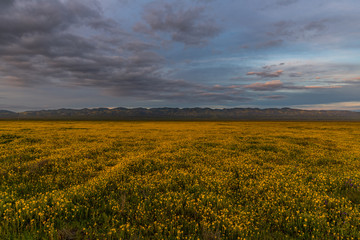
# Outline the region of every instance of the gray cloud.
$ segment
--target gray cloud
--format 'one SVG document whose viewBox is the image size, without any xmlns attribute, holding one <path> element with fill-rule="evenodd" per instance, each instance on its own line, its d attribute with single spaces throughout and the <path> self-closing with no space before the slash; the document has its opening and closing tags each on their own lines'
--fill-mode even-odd
<svg viewBox="0 0 360 240">
<path fill-rule="evenodd" d="M 214 1 L 216 0 L 192 0 L 196 2 L 200 2 L 209 3 Z"/>
<path fill-rule="evenodd" d="M 293 85 L 285 84 L 279 80 L 272 80 L 274 81 L 270 81 L 263 83 L 257 82 L 249 85 L 245 85 L 244 87 L 245 89 L 249 89 L 255 91 L 274 91 L 287 89 L 288 90 L 302 90 L 321 89 L 326 89 L 339 88 L 343 87 L 338 85 L 320 86 L 297 86 Z"/>
<path fill-rule="evenodd" d="M 280 21 L 273 24 L 272 29 L 273 30 L 266 32 L 269 37 L 279 38 L 274 40 L 269 40 L 274 42 L 286 39 L 287 40 L 312 40 L 312 38 L 321 36 L 327 30 L 327 26 L 331 21 L 327 19 L 322 19 L 318 20 L 307 21 L 303 23 L 299 23 L 292 21 Z"/>
<path fill-rule="evenodd" d="M 215 101 L 223 102 L 248 100 L 242 93 L 233 89 L 214 89 L 209 86 L 179 79 L 173 79 L 163 70 L 166 64 L 166 59 L 157 52 L 160 46 L 136 37 L 131 33 L 124 32 L 115 21 L 105 18 L 95 4 L 91 5 L 78 1 L 36 0 L 32 1 L 18 0 L 12 7 L 10 12 L 0 16 L 0 72 L 1 81 L 13 86 L 30 87 L 53 85 L 65 87 L 79 87 L 100 88 L 106 93 L 114 96 L 134 98 L 148 100 L 160 100 L 175 99 L 186 102 L 196 100 L 200 102 Z M 205 23 L 206 17 L 203 16 L 203 8 L 181 9 L 175 13 L 175 9 L 167 4 L 160 12 L 166 20 L 162 22 L 156 18 L 156 11 L 151 9 L 147 16 L 152 28 L 172 32 L 174 40 L 178 40 L 190 45 L 205 43 L 207 38 L 215 35 L 218 30 L 210 24 Z M 86 29 L 85 34 L 76 34 L 76 29 Z M 108 32 L 104 37 L 103 31 Z"/>
<path fill-rule="evenodd" d="M 353 85 L 360 84 L 360 77 L 350 77 L 352 78 L 347 78 L 340 81 L 333 81 L 336 83 L 343 83 Z"/>
<path fill-rule="evenodd" d="M 259 48 L 269 48 L 276 47 L 282 45 L 284 41 L 281 39 L 274 39 L 276 40 L 271 40 L 257 44 L 256 47 Z"/>
<path fill-rule="evenodd" d="M 243 42 L 243 45 L 254 49 L 261 50 L 273 48 L 278 48 L 281 46 L 293 45 L 299 42 L 305 41 L 308 43 L 315 43 L 322 42 L 326 43 L 326 36 L 331 37 L 342 29 L 337 29 L 337 21 L 335 17 L 322 18 L 318 17 L 311 18 L 299 21 L 289 20 L 285 18 L 279 21 L 264 23 L 261 27 L 255 26 L 256 31 L 253 32 L 244 38 L 249 42 Z"/>
<path fill-rule="evenodd" d="M 159 55 L 144 48 L 134 45 L 130 46 L 125 43 L 115 41 L 121 32 L 117 23 L 102 16 L 100 10 L 94 5 L 86 4 L 79 1 L 70 1 L 62 2 L 55 0 L 49 1 L 45 0 L 25 1 L 18 0 L 12 10 L 0 16 L 0 40 L 2 44 L 0 48 L 0 76 L 2 75 L 4 80 L 14 85 L 29 86 L 35 84 L 83 85 L 100 86 L 112 85 L 115 81 L 113 75 L 121 75 L 125 78 L 151 73 L 159 69 L 158 63 L 163 60 Z M 76 35 L 74 30 L 83 27 L 88 27 L 88 34 Z M 97 31 L 109 31 L 109 39 L 98 37 L 102 33 Z M 132 54 L 133 51 L 139 51 L 136 55 Z M 105 41 L 112 41 L 112 45 Z"/>
<path fill-rule="evenodd" d="M 121 80 L 122 84 L 106 90 L 117 97 L 118 95 L 132 97 L 138 99 L 149 100 L 147 99 L 156 100 L 169 100 L 183 103 L 196 102 L 202 103 L 213 102 L 221 103 L 230 102 L 249 101 L 250 98 L 246 96 L 243 90 L 225 86 L 213 87 L 202 84 L 198 84 L 183 80 L 175 80 L 163 79 L 159 77 L 137 78 L 132 77 L 132 78 Z M 142 87 L 133 87 L 136 85 Z"/>
<path fill-rule="evenodd" d="M 1 1 L 0 2 L 0 11 L 2 11 L 7 10 L 7 8 L 12 6 L 14 4 L 14 0 L 3 0 Z"/>
<path fill-rule="evenodd" d="M 144 42 L 140 40 L 135 40 L 137 41 L 130 42 L 125 45 L 126 49 L 130 51 L 136 51 L 134 52 L 141 51 L 149 50 L 152 49 L 157 48 L 159 47 L 153 44 Z"/>
<path fill-rule="evenodd" d="M 335 83 L 328 80 L 334 79 L 338 79 L 336 83 L 341 83 L 345 76 L 348 76 L 348 78 L 352 78 L 358 75 L 359 73 L 358 65 L 353 63 L 338 63 L 314 61 L 304 61 L 302 62 L 292 63 L 288 63 L 282 67 L 285 72 L 290 72 L 289 77 L 296 77 L 301 78 L 307 81 L 312 79 L 316 82 L 322 82 Z M 349 73 L 351 73 L 350 77 L 349 74 Z"/>
<path fill-rule="evenodd" d="M 282 73 L 283 75 L 283 70 L 277 70 L 279 71 L 271 72 L 266 71 L 264 72 L 248 72 L 247 75 L 256 75 L 262 77 L 279 77 Z"/>
<path fill-rule="evenodd" d="M 278 64 L 266 65 L 261 68 L 269 70 L 271 69 L 278 66 L 282 66 L 286 64 L 284 63 L 280 63 Z"/>
<path fill-rule="evenodd" d="M 144 9 L 143 18 L 147 25 L 140 23 L 135 27 L 135 30 L 148 33 L 157 32 L 166 33 L 170 34 L 172 41 L 181 42 L 187 45 L 202 45 L 207 43 L 208 39 L 215 37 L 220 33 L 220 27 L 210 18 L 205 15 L 205 7 L 186 7 L 178 3 L 170 4 L 162 2 L 153 2 Z"/>
<path fill-rule="evenodd" d="M 295 3 L 299 1 L 297 0 L 277 0 L 276 3 L 278 5 L 283 6 L 287 6 Z"/>
<path fill-rule="evenodd" d="M 300 77 L 304 74 L 300 72 L 295 72 L 297 73 L 291 73 L 290 72 L 289 77 Z"/>
<path fill-rule="evenodd" d="M 286 96 L 278 95 L 272 95 L 268 96 L 264 96 L 261 98 L 275 100 L 284 99 L 285 97 Z"/>
<path fill-rule="evenodd" d="M 6 43 L 14 41 L 24 36 L 36 33 L 39 34 L 49 34 L 69 28 L 72 24 L 79 24 L 88 20 L 100 19 L 100 15 L 97 11 L 84 4 L 79 1 L 68 1 L 63 3 L 58 0 L 37 0 L 31 1 L 17 0 L 10 9 L 0 15 L 0 40 L 2 43 Z"/>
</svg>

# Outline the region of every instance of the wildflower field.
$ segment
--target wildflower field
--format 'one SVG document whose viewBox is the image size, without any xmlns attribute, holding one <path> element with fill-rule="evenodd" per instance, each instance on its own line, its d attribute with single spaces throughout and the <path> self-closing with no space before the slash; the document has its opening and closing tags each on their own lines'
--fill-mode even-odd
<svg viewBox="0 0 360 240">
<path fill-rule="evenodd" d="M 360 239 L 360 123 L 330 122 L 112 122 L 0 121 L 0 239 L 312 239 Z"/>
</svg>

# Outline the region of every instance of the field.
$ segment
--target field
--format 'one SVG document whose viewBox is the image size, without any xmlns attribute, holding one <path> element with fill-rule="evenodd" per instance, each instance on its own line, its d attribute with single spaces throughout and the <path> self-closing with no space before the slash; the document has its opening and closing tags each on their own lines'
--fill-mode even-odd
<svg viewBox="0 0 360 240">
<path fill-rule="evenodd" d="M 312 239 L 360 239 L 360 123 L 310 122 L 79 122 L 1 121 L 0 126 L 0 239 Z"/>
</svg>

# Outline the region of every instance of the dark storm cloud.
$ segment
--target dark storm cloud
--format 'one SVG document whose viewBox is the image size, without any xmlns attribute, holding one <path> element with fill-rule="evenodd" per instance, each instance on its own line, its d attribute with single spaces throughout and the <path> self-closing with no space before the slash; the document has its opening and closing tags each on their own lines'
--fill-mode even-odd
<svg viewBox="0 0 360 240">
<path fill-rule="evenodd" d="M 248 99 L 242 96 L 242 92 L 226 89 L 214 89 L 210 86 L 192 83 L 181 79 L 172 79 L 162 70 L 166 64 L 165 58 L 155 51 L 160 47 L 148 41 L 136 38 L 133 34 L 124 32 L 115 21 L 105 18 L 95 4 L 86 4 L 82 1 L 35 0 L 31 1 L 20 0 L 8 6 L 12 10 L 0 16 L 0 55 L 0 76 L 2 81 L 12 85 L 25 87 L 51 85 L 74 87 L 82 86 L 100 88 L 114 96 L 142 99 L 160 100 L 177 99 L 183 101 L 242 101 Z M 167 4 L 158 10 L 150 8 L 145 17 L 152 28 L 160 31 L 171 32 L 173 39 L 188 44 L 201 44 L 218 33 L 218 29 L 203 16 L 204 8 L 177 9 Z M 159 19 L 157 14 L 161 15 L 165 20 Z M 81 35 L 77 34 L 77 30 L 83 31 Z M 105 30 L 108 34 L 102 35 Z"/>
<path fill-rule="evenodd" d="M 135 28 L 135 30 L 149 33 L 157 32 L 170 34 L 172 41 L 181 42 L 187 45 L 203 45 L 211 38 L 217 36 L 220 32 L 220 28 L 213 19 L 210 18 L 205 15 L 205 8 L 196 6 L 186 7 L 178 3 L 169 4 L 162 2 L 153 2 L 145 8 L 143 15 L 146 25 L 143 23 L 139 23 Z"/>
<path fill-rule="evenodd" d="M 17 0 L 8 12 L 0 15 L 0 50 L 1 56 L 18 56 L 21 58 L 30 62 L 34 56 L 39 56 L 48 57 L 50 61 L 54 58 L 60 56 L 82 56 L 95 51 L 97 45 L 91 39 L 72 33 L 70 28 L 89 27 L 95 28 L 101 25 L 103 29 L 115 28 L 114 24 L 101 16 L 100 12 L 96 8 L 78 1 L 72 1 L 62 2 L 55 0 L 37 0 L 31 1 Z M 11 66 L 16 67 L 16 63 L 12 62 Z M 4 57 L 3 58 L 4 62 L 9 64 Z"/>
<path fill-rule="evenodd" d="M 13 5 L 14 1 L 15 0 L 4 0 L 0 1 L 0 11 L 2 11 L 7 10 L 5 9 Z"/>
<path fill-rule="evenodd" d="M 51 34 L 44 34 L 34 33 L 23 36 L 16 41 L 15 42 L 0 46 L 0 53 L 5 56 L 26 56 L 30 58 L 37 55 L 42 55 L 47 57 L 68 56 L 84 56 L 96 50 L 96 46 L 92 41 L 86 38 L 68 33 L 62 32 Z"/>
<path fill-rule="evenodd" d="M 87 20 L 99 19 L 100 17 L 99 13 L 95 10 L 84 4 L 79 1 L 70 1 L 63 3 L 57 0 L 35 0 L 31 1 L 17 0 L 8 10 L 0 15 L 0 41 L 3 43 L 16 40 L 27 34 L 32 34 L 36 33 L 41 34 L 51 34 L 68 28 L 74 24 L 78 24 Z"/>
</svg>

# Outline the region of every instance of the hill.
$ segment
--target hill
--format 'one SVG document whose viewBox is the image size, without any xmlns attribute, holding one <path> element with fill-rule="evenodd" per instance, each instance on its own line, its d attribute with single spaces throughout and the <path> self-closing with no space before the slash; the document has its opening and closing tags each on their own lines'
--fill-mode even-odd
<svg viewBox="0 0 360 240">
<path fill-rule="evenodd" d="M 284 108 L 279 109 L 275 108 L 264 109 L 254 108 L 236 108 L 222 109 L 200 108 L 134 108 L 132 109 L 119 107 L 111 109 L 107 108 L 82 109 L 78 110 L 72 109 L 45 110 L 35 111 L 27 111 L 17 113 L 0 109 L 0 119 L 45 120 L 216 120 L 287 120 L 318 121 L 360 121 L 360 112 L 344 111 L 307 110 Z"/>
</svg>

